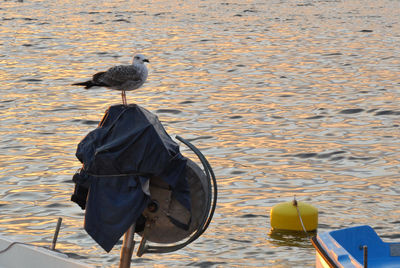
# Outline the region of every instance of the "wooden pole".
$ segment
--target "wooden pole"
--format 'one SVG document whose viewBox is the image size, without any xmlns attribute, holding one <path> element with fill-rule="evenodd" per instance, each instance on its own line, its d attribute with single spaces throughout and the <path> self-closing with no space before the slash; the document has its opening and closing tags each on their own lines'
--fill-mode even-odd
<svg viewBox="0 0 400 268">
<path fill-rule="evenodd" d="M 123 244 L 121 250 L 120 261 L 119 268 L 130 268 L 132 255 L 135 243 L 134 241 L 135 223 L 130 226 L 130 227 L 127 231 L 124 236 Z"/>
</svg>

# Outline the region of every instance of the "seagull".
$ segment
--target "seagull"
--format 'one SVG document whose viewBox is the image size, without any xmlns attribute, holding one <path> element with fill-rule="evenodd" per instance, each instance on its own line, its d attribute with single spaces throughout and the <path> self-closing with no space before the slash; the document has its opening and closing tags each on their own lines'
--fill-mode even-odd
<svg viewBox="0 0 400 268">
<path fill-rule="evenodd" d="M 134 55 L 133 61 L 131 65 L 121 65 L 115 66 L 111 68 L 104 72 L 99 72 L 93 75 L 92 79 L 84 82 L 75 83 L 71 85 L 85 86 L 85 89 L 88 89 L 94 86 L 102 87 L 106 87 L 111 89 L 118 90 L 122 91 L 122 99 L 123 105 L 127 106 L 126 91 L 131 91 L 139 88 L 143 85 L 146 80 L 148 75 L 148 71 L 145 62 L 149 63 L 149 60 L 145 56 L 141 54 Z"/>
</svg>

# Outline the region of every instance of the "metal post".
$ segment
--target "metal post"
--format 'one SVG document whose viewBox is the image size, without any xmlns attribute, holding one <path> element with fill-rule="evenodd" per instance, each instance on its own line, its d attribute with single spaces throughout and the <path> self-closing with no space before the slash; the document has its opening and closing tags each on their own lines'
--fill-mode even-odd
<svg viewBox="0 0 400 268">
<path fill-rule="evenodd" d="M 123 244 L 121 250 L 120 261 L 119 268 L 130 268 L 132 255 L 135 243 L 134 240 L 135 227 L 135 223 L 130 226 L 130 227 L 127 231 L 124 236 Z"/>
<path fill-rule="evenodd" d="M 58 236 L 62 221 L 62 220 L 61 216 L 59 219 L 58 217 L 58 220 L 55 232 L 52 243 L 51 250 L 55 250 L 57 240 Z"/>
<path fill-rule="evenodd" d="M 362 267 L 367 268 L 368 266 L 368 248 L 365 244 L 363 247 L 363 258 L 364 266 Z"/>
</svg>

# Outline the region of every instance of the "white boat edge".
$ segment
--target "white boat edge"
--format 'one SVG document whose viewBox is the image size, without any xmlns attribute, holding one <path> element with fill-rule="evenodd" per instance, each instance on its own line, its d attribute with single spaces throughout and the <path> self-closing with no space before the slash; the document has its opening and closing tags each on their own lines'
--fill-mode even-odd
<svg viewBox="0 0 400 268">
<path fill-rule="evenodd" d="M 317 236 L 313 236 L 315 237 L 312 237 L 311 241 L 315 249 L 315 268 L 334 268 L 338 267 L 334 261 L 326 254 L 324 254 L 325 252 L 321 245 L 319 244 Z"/>
<path fill-rule="evenodd" d="M 0 268 L 19 268 L 24 267 L 39 268 L 84 268 L 95 267 L 85 264 L 81 263 L 75 260 L 71 259 L 65 254 L 51 250 L 46 248 L 22 243 L 10 240 L 10 239 L 0 235 Z"/>
</svg>

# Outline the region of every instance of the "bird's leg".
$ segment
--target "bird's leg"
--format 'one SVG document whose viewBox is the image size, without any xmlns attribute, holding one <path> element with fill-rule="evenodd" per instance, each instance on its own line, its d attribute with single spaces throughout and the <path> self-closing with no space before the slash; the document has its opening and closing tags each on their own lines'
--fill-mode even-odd
<svg viewBox="0 0 400 268">
<path fill-rule="evenodd" d="M 123 89 L 122 91 L 122 101 L 124 106 L 127 106 L 126 93 Z"/>
</svg>

